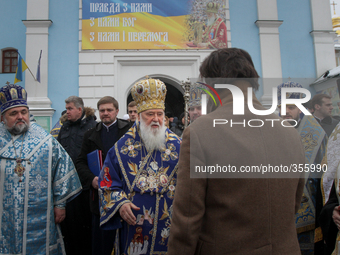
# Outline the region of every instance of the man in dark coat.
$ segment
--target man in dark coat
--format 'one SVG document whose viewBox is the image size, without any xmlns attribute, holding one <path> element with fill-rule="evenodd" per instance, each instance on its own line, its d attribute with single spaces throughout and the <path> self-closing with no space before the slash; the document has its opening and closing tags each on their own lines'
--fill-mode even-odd
<svg viewBox="0 0 340 255">
<path fill-rule="evenodd" d="M 62 233 L 64 237 L 65 247 L 67 254 L 78 255 L 91 254 L 91 215 L 89 207 L 89 192 L 83 189 L 82 193 L 69 203 L 67 204 L 66 209 L 67 216 L 61 226 Z M 62 125 L 57 139 L 71 157 L 74 164 L 80 152 L 83 137 L 85 132 L 95 126 L 97 122 L 95 121 L 94 109 L 85 107 L 82 98 L 75 96 L 71 96 L 65 100 L 67 120 Z"/>
<path fill-rule="evenodd" d="M 328 137 L 330 136 L 332 132 L 339 122 L 340 121 L 332 117 L 331 112 L 332 114 L 333 107 L 331 99 L 332 99 L 329 95 L 323 94 L 316 94 L 311 101 L 311 104 L 314 110 L 313 114 L 315 118 L 319 123 L 325 131 Z"/>
<path fill-rule="evenodd" d="M 103 230 L 99 227 L 100 219 L 98 193 L 98 176 L 94 175 L 89 168 L 87 159 L 87 155 L 92 151 L 99 150 L 102 152 L 102 160 L 105 160 L 107 152 L 115 143 L 118 140 L 126 133 L 133 123 L 128 121 L 116 118 L 119 111 L 118 102 L 113 97 L 107 96 L 100 99 L 97 104 L 98 109 L 101 122 L 99 123 L 93 128 L 85 133 L 81 150 L 81 152 L 76 162 L 76 167 L 84 190 L 90 190 L 90 204 L 92 216 L 92 254 L 110 255 L 112 251 L 115 237 L 115 230 Z"/>
<path fill-rule="evenodd" d="M 178 122 L 177 122 L 176 126 L 171 127 L 171 131 L 172 131 L 177 135 L 180 137 L 181 137 L 184 129 L 184 122 L 185 120 L 184 113 L 182 113 L 179 118 Z"/>
<path fill-rule="evenodd" d="M 334 184 L 334 182 L 329 195 L 329 199 L 322 209 L 320 215 L 319 220 L 322 230 L 324 236 L 325 244 L 326 248 L 324 254 L 327 255 L 331 255 L 334 250 L 336 246 L 336 242 L 338 231 L 340 228 L 340 214 L 339 201 L 336 193 L 336 189 Z"/>
</svg>

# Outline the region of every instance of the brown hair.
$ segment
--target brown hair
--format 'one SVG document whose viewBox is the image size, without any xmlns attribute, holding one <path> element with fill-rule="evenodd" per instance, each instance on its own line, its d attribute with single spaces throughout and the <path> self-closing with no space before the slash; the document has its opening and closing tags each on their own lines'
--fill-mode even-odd
<svg viewBox="0 0 340 255">
<path fill-rule="evenodd" d="M 203 62 L 200 67 L 200 76 L 206 78 L 207 83 L 209 83 L 209 78 L 229 78 L 231 82 L 237 78 L 255 78 L 251 83 L 253 88 L 257 90 L 259 86 L 257 80 L 259 76 L 254 66 L 253 62 L 249 53 L 244 50 L 236 48 L 224 48 L 213 51 Z"/>
<path fill-rule="evenodd" d="M 331 99 L 332 98 L 328 95 L 324 94 L 317 94 L 312 98 L 311 103 L 312 109 L 316 110 L 315 109 L 315 105 L 317 104 L 321 106 L 323 102 L 323 100 L 322 102 L 323 98 Z"/>
<path fill-rule="evenodd" d="M 97 109 L 99 109 L 99 107 L 101 104 L 105 104 L 112 103 L 114 107 L 115 107 L 118 111 L 119 107 L 118 103 L 116 99 L 110 96 L 106 96 L 102 98 L 97 102 Z"/>
<path fill-rule="evenodd" d="M 131 101 L 128 105 L 128 107 L 135 107 L 137 105 L 135 101 Z"/>
</svg>

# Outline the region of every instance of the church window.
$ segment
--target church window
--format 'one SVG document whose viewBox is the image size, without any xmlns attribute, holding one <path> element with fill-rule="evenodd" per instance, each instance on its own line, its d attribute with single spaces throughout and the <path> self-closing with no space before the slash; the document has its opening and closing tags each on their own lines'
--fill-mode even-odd
<svg viewBox="0 0 340 255">
<path fill-rule="evenodd" d="M 9 50 L 4 50 L 2 53 L 2 73 L 15 73 L 16 71 L 17 66 L 18 62 L 18 54 L 17 50 L 13 49 L 7 49 Z"/>
</svg>

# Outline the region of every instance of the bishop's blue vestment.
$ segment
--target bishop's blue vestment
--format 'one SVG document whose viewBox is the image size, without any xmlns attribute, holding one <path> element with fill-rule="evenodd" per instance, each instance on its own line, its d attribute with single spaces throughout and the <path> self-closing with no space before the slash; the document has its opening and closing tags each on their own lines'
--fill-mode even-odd
<svg viewBox="0 0 340 255">
<path fill-rule="evenodd" d="M 168 239 L 170 233 L 172 209 L 172 205 L 174 197 L 177 175 L 178 160 L 180 145 L 180 138 L 168 129 L 165 130 L 166 141 L 165 148 L 161 150 L 147 151 L 140 137 L 139 128 L 139 124 L 137 121 L 129 130 L 109 151 L 103 166 L 99 179 L 99 186 L 101 221 L 101 227 L 111 229 L 118 228 L 121 223 L 120 221 L 119 210 L 123 204 L 131 202 L 141 209 L 138 211 L 132 210 L 136 218 L 136 226 L 131 226 L 123 221 L 118 235 L 120 240 L 116 240 L 115 250 L 115 254 L 139 255 L 140 254 L 166 254 Z"/>
</svg>

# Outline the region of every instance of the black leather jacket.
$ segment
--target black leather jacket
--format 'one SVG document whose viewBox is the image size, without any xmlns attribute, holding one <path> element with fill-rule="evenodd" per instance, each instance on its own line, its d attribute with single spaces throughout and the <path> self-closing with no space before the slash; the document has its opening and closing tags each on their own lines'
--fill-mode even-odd
<svg viewBox="0 0 340 255">
<path fill-rule="evenodd" d="M 81 118 L 74 122 L 66 120 L 63 124 L 58 135 L 57 139 L 71 157 L 74 164 L 75 164 L 77 158 L 80 152 L 82 143 L 83 141 L 83 137 L 86 131 L 94 127 L 97 123 L 95 119 L 96 118 L 94 114 L 94 109 L 85 107 L 84 112 Z"/>
</svg>

